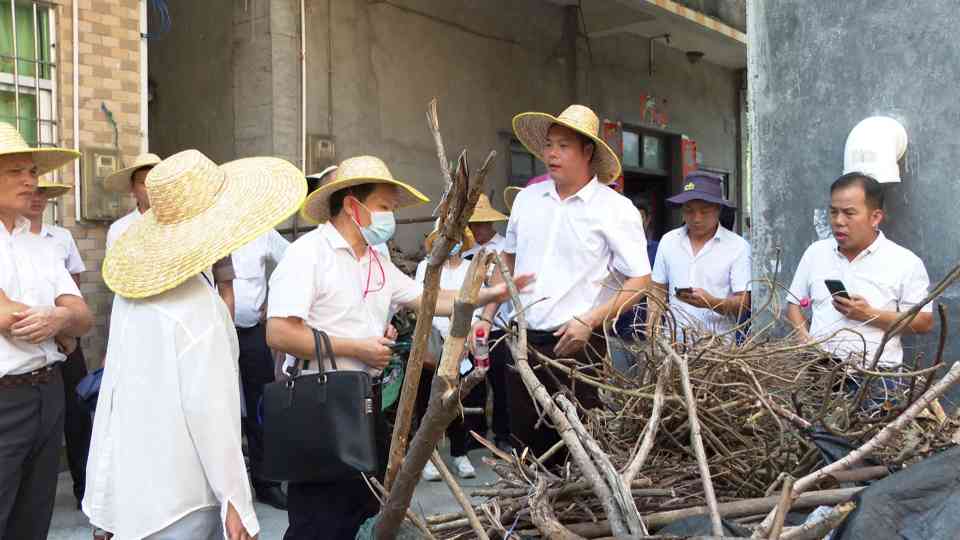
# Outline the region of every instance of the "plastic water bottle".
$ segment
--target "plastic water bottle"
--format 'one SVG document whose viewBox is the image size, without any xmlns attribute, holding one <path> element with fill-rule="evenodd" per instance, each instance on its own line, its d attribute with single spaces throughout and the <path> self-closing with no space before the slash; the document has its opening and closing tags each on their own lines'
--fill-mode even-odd
<svg viewBox="0 0 960 540">
<path fill-rule="evenodd" d="M 477 328 L 475 334 L 475 342 L 476 344 L 474 354 L 474 365 L 478 368 L 486 369 L 490 367 L 489 350 L 488 342 L 485 330 L 482 328 Z"/>
</svg>

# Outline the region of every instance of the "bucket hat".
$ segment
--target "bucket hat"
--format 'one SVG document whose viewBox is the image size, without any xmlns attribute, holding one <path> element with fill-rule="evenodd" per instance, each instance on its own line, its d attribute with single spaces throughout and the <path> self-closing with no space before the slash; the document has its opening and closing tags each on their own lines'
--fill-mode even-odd
<svg viewBox="0 0 960 540">
<path fill-rule="evenodd" d="M 198 150 L 186 150 L 163 160 L 151 170 L 146 179 L 146 187 L 152 207 L 121 236 L 107 253 L 102 270 L 104 281 L 115 293 L 128 298 L 142 298 L 154 296 L 177 286 L 280 223 L 298 209 L 306 195 L 306 182 L 300 170 L 285 160 L 271 157 L 256 157 L 237 160 L 218 166 Z"/>
<path fill-rule="evenodd" d="M 336 191 L 359 185 L 371 183 L 381 183 L 394 185 L 400 188 L 398 208 L 413 206 L 429 202 L 428 198 L 410 185 L 402 181 L 395 179 L 383 161 L 373 156 L 357 156 L 343 161 L 332 174 L 327 174 L 321 180 L 320 186 L 308 196 L 301 209 L 300 216 L 310 223 L 324 223 L 330 220 L 330 198 Z"/>
<path fill-rule="evenodd" d="M 716 204 L 730 208 L 736 208 L 735 205 L 724 199 L 723 194 L 722 178 L 716 175 L 702 171 L 694 171 L 687 175 L 682 192 L 666 200 L 669 205 L 676 207 L 682 206 L 685 203 L 694 200 L 701 200 L 710 203 Z"/>
<path fill-rule="evenodd" d="M 558 116 L 540 112 L 527 112 L 516 115 L 513 119 L 513 128 L 516 135 L 523 145 L 540 160 L 544 162 L 544 150 L 547 140 L 548 131 L 553 124 L 558 124 L 569 128 L 589 138 L 594 144 L 595 149 L 591 164 L 594 173 L 602 184 L 608 184 L 621 175 L 621 163 L 615 152 L 600 137 L 600 121 L 596 114 L 584 105 L 570 105 Z"/>
</svg>

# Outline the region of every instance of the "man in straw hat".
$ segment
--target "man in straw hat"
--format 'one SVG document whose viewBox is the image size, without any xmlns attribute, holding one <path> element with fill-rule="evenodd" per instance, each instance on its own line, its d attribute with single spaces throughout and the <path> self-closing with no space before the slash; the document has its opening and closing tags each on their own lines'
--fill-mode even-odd
<svg viewBox="0 0 960 540">
<path fill-rule="evenodd" d="M 68 463 L 73 483 L 73 492 L 79 506 L 82 500 L 85 483 L 85 471 L 92 427 L 92 422 L 89 412 L 77 396 L 76 387 L 87 374 L 87 368 L 84 355 L 78 339 L 67 339 L 61 343 L 61 349 L 68 355 L 62 366 L 65 400 L 65 419 L 64 432 Z M 75 282 L 79 285 L 80 274 L 86 270 L 75 241 L 70 231 L 59 226 L 43 223 L 43 213 L 50 199 L 54 199 L 68 192 L 72 186 L 41 181 L 33 197 L 28 211 L 24 214 L 31 222 L 31 232 L 49 242 L 55 251 L 58 262 L 64 266 Z"/>
<path fill-rule="evenodd" d="M 144 184 L 153 206 L 108 250 L 103 266 L 104 281 L 115 293 L 106 366 L 97 404 L 83 509 L 94 525 L 122 538 L 248 539 L 256 536 L 259 530 L 241 447 L 240 403 L 237 337 L 228 310 L 203 272 L 214 262 L 256 238 L 295 212 L 307 192 L 303 176 L 294 166 L 278 158 L 246 158 L 218 166 L 197 150 L 187 150 L 167 158 L 150 171 Z"/>
<path fill-rule="evenodd" d="M 75 151 L 56 148 L 30 148 L 13 126 L 0 122 L 0 279 L 0 457 L 0 539 L 41 540 L 47 537 L 55 499 L 64 416 L 64 391 L 60 365 L 66 356 L 58 349 L 56 338 L 67 341 L 85 334 L 92 325 L 92 316 L 70 274 L 59 259 L 52 243 L 30 232 L 31 224 L 27 217 L 40 175 L 53 171 L 79 157 Z"/>
<path fill-rule="evenodd" d="M 723 208 L 735 208 L 723 195 L 722 178 L 704 171 L 695 171 L 687 175 L 682 192 L 666 200 L 669 206 L 681 208 L 685 225 L 669 232 L 661 238 L 653 271 L 653 283 L 656 291 L 667 298 L 674 317 L 680 327 L 693 327 L 717 334 L 725 334 L 736 326 L 739 318 L 750 308 L 751 259 L 749 242 L 720 224 L 720 216 Z M 655 325 L 659 322 L 660 306 L 654 302 L 650 309 L 650 322 Z"/>
<path fill-rule="evenodd" d="M 530 292 L 522 295 L 530 345 L 550 357 L 575 357 L 578 362 L 589 365 L 598 361 L 607 354 L 601 325 L 638 301 L 640 294 L 649 284 L 650 265 L 647 259 L 642 219 L 627 199 L 606 186 L 622 173 L 618 157 L 599 136 L 599 119 L 590 108 L 574 104 L 557 116 L 535 112 L 518 114 L 513 120 L 514 132 L 527 149 L 546 164 L 551 179 L 528 186 L 517 194 L 512 206 L 504 249 L 505 263 L 515 273 L 536 272 L 537 282 Z M 539 456 L 559 441 L 559 435 L 546 425 L 539 428 L 539 413 L 517 372 L 507 374 L 511 434 Z M 541 365 L 537 375 L 551 393 L 561 390 L 556 382 L 576 388 L 576 396 L 582 406 L 591 409 L 599 404 L 595 388 L 583 384 L 571 385 L 568 375 Z M 487 306 L 481 324 L 488 327 L 498 306 Z M 556 464 L 564 457 L 558 454 L 550 463 Z M 622 279 L 614 280 L 613 271 Z"/>
<path fill-rule="evenodd" d="M 346 159 L 307 199 L 300 213 L 306 220 L 319 223 L 319 227 L 294 241 L 270 279 L 267 338 L 271 347 L 303 359 L 314 359 L 314 340 L 310 328 L 325 331 L 330 337 L 339 369 L 362 370 L 376 374 L 386 366 L 391 358 L 393 341 L 384 337 L 392 307 L 399 306 L 418 309 L 423 291 L 422 287 L 371 247 L 388 242 L 395 232 L 394 210 L 427 202 L 427 198 L 409 184 L 396 179 L 380 159 L 368 155 Z M 360 474 L 353 478 L 324 484 L 294 483 L 288 487 L 288 512 L 290 524 L 284 539 L 353 539 L 360 525 L 377 511 L 379 505 Z M 451 316 L 456 291 L 440 291 L 436 312 L 438 316 Z M 505 300 L 507 289 L 502 286 L 481 290 L 480 298 L 483 303 Z M 382 468 L 385 464 L 390 436 L 381 422 L 377 434 Z M 533 279 L 531 275 L 520 275 L 517 282 L 522 288 Z"/>
<path fill-rule="evenodd" d="M 488 378 L 493 395 L 493 412 L 492 419 L 495 445 L 509 454 L 512 450 L 510 442 L 509 413 L 506 392 L 506 365 L 509 360 L 508 347 L 505 341 L 499 339 L 504 334 L 500 329 L 494 329 L 489 336 L 491 362 L 488 374 Z M 482 249 L 489 251 L 501 252 L 506 238 L 493 227 L 495 223 L 508 221 L 508 217 L 494 208 L 486 194 L 481 194 L 468 224 L 476 241 L 474 247 L 464 251 L 464 259 L 469 260 Z M 509 303 L 504 303 L 497 315 L 503 321 L 508 320 L 510 309 Z"/>
</svg>

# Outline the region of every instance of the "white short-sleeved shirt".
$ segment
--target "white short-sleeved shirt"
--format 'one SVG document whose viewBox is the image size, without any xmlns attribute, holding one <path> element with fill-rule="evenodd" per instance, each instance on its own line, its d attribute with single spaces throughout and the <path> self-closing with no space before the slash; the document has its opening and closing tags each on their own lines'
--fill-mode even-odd
<svg viewBox="0 0 960 540">
<path fill-rule="evenodd" d="M 349 245 L 336 228 L 328 222 L 298 239 L 291 244 L 269 281 L 268 318 L 296 317 L 302 319 L 309 327 L 325 331 L 332 337 L 353 338 L 359 339 L 383 336 L 393 307 L 413 302 L 422 295 L 422 287 L 376 251 L 369 249 L 358 260 Z M 336 357 L 338 368 L 376 372 L 359 359 Z M 364 289 L 370 290 L 364 298 Z"/>
<path fill-rule="evenodd" d="M 30 232 L 30 221 L 22 217 L 18 217 L 12 232 L 0 223 L 0 288 L 9 299 L 31 306 L 53 307 L 57 298 L 64 295 L 81 296 L 79 289 L 64 266 L 58 259 L 53 243 Z M 28 373 L 65 359 L 52 338 L 36 345 L 0 333 L 0 376 Z"/>
<path fill-rule="evenodd" d="M 930 282 L 923 262 L 912 252 L 888 240 L 881 231 L 876 240 L 852 261 L 839 252 L 835 238 L 830 238 L 813 243 L 805 252 L 794 275 L 789 302 L 797 304 L 805 297 L 812 301 L 812 319 L 809 333 L 816 339 L 824 339 L 845 328 L 858 332 L 863 338 L 854 333 L 842 331 L 825 343 L 824 347 L 838 358 L 847 359 L 851 354 L 862 355 L 866 341 L 867 362 L 871 362 L 884 333 L 882 329 L 866 323 L 847 319 L 834 309 L 831 294 L 823 281 L 830 279 L 842 281 L 849 293 L 861 296 L 875 309 L 902 312 L 908 310 L 927 296 Z M 885 368 L 897 368 L 902 364 L 903 350 L 900 337 L 894 337 L 886 344 L 878 366 Z M 932 305 L 928 304 L 923 308 L 923 312 L 932 312 Z"/>
<path fill-rule="evenodd" d="M 260 322 L 260 311 L 266 298 L 267 291 L 266 262 L 271 261 L 275 264 L 279 263 L 290 243 L 275 230 L 271 230 L 238 249 L 231 255 L 235 276 L 233 281 L 235 300 L 235 323 L 237 327 L 252 328 Z"/>
<path fill-rule="evenodd" d="M 440 290 L 446 290 L 459 291 L 467 276 L 471 262 L 462 259 L 460 263 L 457 267 L 450 267 L 446 262 L 441 270 L 440 285 Z M 433 317 L 432 326 L 440 332 L 441 336 L 445 339 L 449 337 L 451 322 L 451 317 L 441 316 Z M 424 282 L 426 269 L 428 261 L 425 259 L 419 263 L 416 272 L 415 281 L 422 286 Z M 481 309 L 475 310 L 473 322 L 478 320 Z"/>
<path fill-rule="evenodd" d="M 134 208 L 131 212 L 115 221 L 108 229 L 106 240 L 106 249 L 109 250 L 115 241 L 135 223 L 141 220 L 143 215 L 138 208 Z"/>
<path fill-rule="evenodd" d="M 203 277 L 195 276 L 173 289 L 148 299 L 132 300 L 117 295 L 113 304 L 109 342 L 92 434 L 82 509 L 93 525 L 112 532 L 116 538 L 143 538 L 158 532 L 196 510 L 218 507 L 221 521 L 225 520 L 229 502 L 234 507 L 248 533 L 256 535 L 259 529 L 242 450 L 238 354 L 238 338 L 224 303 Z"/>
<path fill-rule="evenodd" d="M 471 258 L 477 254 L 481 249 L 485 249 L 489 252 L 502 252 L 506 239 L 502 234 L 496 233 L 489 241 L 483 244 L 476 244 L 470 249 L 463 253 L 464 258 Z M 495 317 L 495 322 L 504 324 L 511 319 L 513 306 L 511 301 L 502 303 Z M 496 271 L 495 264 L 490 269 L 490 273 L 488 277 L 493 275 Z M 482 313 L 482 309 L 477 313 L 477 319 Z"/>
<path fill-rule="evenodd" d="M 751 278 L 751 255 L 749 243 L 745 239 L 720 225 L 714 236 L 694 255 L 687 227 L 683 226 L 666 233 L 659 243 L 657 255 L 652 274 L 652 281 L 668 287 L 671 311 L 680 325 L 697 327 L 716 334 L 726 333 L 737 325 L 734 317 L 726 316 L 709 309 L 695 307 L 680 300 L 675 293 L 676 288 L 701 288 L 713 296 L 724 299 L 735 293 L 749 291 Z"/>
<path fill-rule="evenodd" d="M 77 275 L 87 270 L 82 260 L 76 243 L 70 231 L 59 226 L 44 224 L 41 228 L 40 237 L 51 240 L 55 243 L 56 254 L 59 261 L 60 260 L 71 275 Z"/>
<path fill-rule="evenodd" d="M 552 179 L 530 186 L 518 193 L 511 213 L 503 251 L 515 254 L 515 274 L 533 273 L 537 279 L 528 292 L 520 295 L 526 310 L 525 315 L 530 328 L 537 330 L 553 330 L 612 298 L 618 288 L 612 272 L 631 278 L 650 275 L 650 265 L 646 252 L 646 239 L 640 214 L 627 198 L 599 183 L 595 176 L 585 187 L 565 200 L 561 200 Z"/>
</svg>

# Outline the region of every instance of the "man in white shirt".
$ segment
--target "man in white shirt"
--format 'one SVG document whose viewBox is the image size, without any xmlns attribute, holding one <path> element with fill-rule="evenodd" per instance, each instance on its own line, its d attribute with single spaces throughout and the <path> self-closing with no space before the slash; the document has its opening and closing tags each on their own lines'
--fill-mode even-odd
<svg viewBox="0 0 960 540">
<path fill-rule="evenodd" d="M 393 212 L 397 209 L 424 203 L 428 199 L 414 188 L 394 178 L 384 163 L 376 157 L 361 156 L 348 159 L 308 197 L 300 213 L 307 219 L 319 223 L 318 227 L 292 243 L 270 280 L 267 337 L 270 347 L 305 360 L 316 360 L 312 328 L 329 334 L 338 368 L 378 374 L 390 361 L 392 341 L 384 336 L 392 310 L 397 306 L 419 309 L 423 288 L 370 246 L 386 243 L 394 234 L 396 224 Z M 354 477 L 328 483 L 291 483 L 288 488 L 288 513 L 290 525 L 284 536 L 285 540 L 328 540 L 353 539 L 361 525 L 379 509 L 378 502 L 359 473 Z M 377 435 L 382 474 L 390 439 L 379 415 L 379 407 L 373 407 L 378 419 Z M 450 316 L 457 291 L 439 291 L 436 312 L 437 316 Z M 507 296 L 506 288 L 502 285 L 480 291 L 480 300 L 484 303 L 504 300 Z M 533 279 L 531 275 L 520 275 L 517 283 L 522 287 Z"/>
<path fill-rule="evenodd" d="M 884 333 L 901 314 L 923 300 L 928 293 L 929 278 L 922 262 L 914 253 L 886 238 L 879 228 L 885 216 L 883 208 L 884 196 L 882 185 L 872 178 L 860 173 L 848 173 L 832 183 L 829 210 L 833 237 L 813 243 L 802 256 L 790 288 L 788 318 L 801 335 L 821 342 L 823 348 L 840 361 L 852 360 L 872 370 L 875 353 Z M 896 370 L 902 366 L 903 352 L 900 336 L 896 336 L 887 343 L 877 365 L 881 370 Z M 933 328 L 932 305 L 927 304 L 905 331 L 922 335 Z M 825 280 L 840 280 L 846 293 L 831 294 Z M 809 326 L 800 304 L 809 301 L 812 308 L 812 319 Z"/>
<path fill-rule="evenodd" d="M 111 173 L 104 181 L 104 187 L 107 191 L 122 194 L 131 194 L 135 200 L 136 206 L 131 212 L 114 222 L 108 230 L 106 241 L 106 249 L 109 250 L 116 240 L 132 225 L 142 219 L 143 214 L 150 209 L 150 202 L 145 186 L 145 180 L 150 170 L 162 160 L 155 154 L 146 153 L 139 155 L 131 166 Z"/>
<path fill-rule="evenodd" d="M 76 387 L 88 372 L 82 348 L 79 340 L 71 340 L 61 346 L 68 355 L 66 360 L 61 364 L 65 398 L 65 411 L 64 434 L 68 464 L 73 482 L 73 491 L 79 509 L 85 484 L 85 470 L 92 428 L 92 422 L 88 409 L 81 403 L 76 391 Z M 79 287 L 80 281 L 80 274 L 86 270 L 75 241 L 70 231 L 59 226 L 43 223 L 43 213 L 49 200 L 56 198 L 69 191 L 71 186 L 44 182 L 40 182 L 29 209 L 25 215 L 31 222 L 31 232 L 49 242 L 55 251 L 58 262 L 64 266 Z"/>
<path fill-rule="evenodd" d="M 0 457 L 0 539 L 46 540 L 54 506 L 64 417 L 64 392 L 60 366 L 66 356 L 58 349 L 57 340 L 70 341 L 89 331 L 93 319 L 75 283 L 59 260 L 52 243 L 30 232 L 30 221 L 25 217 L 38 184 L 38 176 L 55 170 L 78 157 L 76 152 L 56 148 L 34 149 L 28 147 L 13 126 L 0 122 L 0 286 Z"/>
<path fill-rule="evenodd" d="M 640 215 L 627 198 L 621 196 L 607 186 L 621 175 L 619 158 L 599 136 L 599 118 L 587 107 L 573 104 L 558 117 L 542 113 L 523 113 L 513 118 L 514 132 L 527 149 L 547 165 L 551 179 L 529 186 L 518 193 L 512 206 L 503 253 L 507 268 L 516 273 L 536 273 L 537 280 L 531 291 L 521 296 L 529 329 L 528 342 L 545 355 L 558 358 L 573 357 L 582 365 L 592 365 L 606 355 L 606 345 L 602 335 L 602 325 L 640 300 L 636 292 L 648 289 L 651 269 L 646 254 L 646 240 Z M 540 417 L 518 373 L 510 372 L 507 377 L 510 412 L 511 435 L 540 456 L 559 441 L 559 435 L 549 426 L 536 427 Z M 537 375 L 551 394 L 561 389 L 556 383 L 575 388 L 576 398 L 584 408 L 599 406 L 596 388 L 585 384 L 572 385 L 567 373 L 541 365 Z M 488 327 L 498 306 L 486 306 L 481 325 Z M 550 463 L 559 464 L 566 457 L 559 452 Z M 540 364 L 533 357 L 530 365 Z M 623 278 L 619 287 L 617 277 Z"/>
<path fill-rule="evenodd" d="M 722 178 L 702 171 L 696 171 L 687 175 L 682 193 L 666 200 L 672 207 L 681 207 L 685 225 L 667 233 L 660 240 L 651 278 L 662 299 L 667 297 L 671 313 L 680 328 L 694 332 L 707 333 L 733 338 L 726 335 L 737 327 L 737 322 L 749 311 L 751 271 L 750 246 L 743 238 L 722 226 L 720 222 L 721 209 L 735 207 L 723 198 Z M 651 324 L 658 324 L 661 312 L 659 305 L 654 302 L 650 309 Z"/>
<path fill-rule="evenodd" d="M 249 540 L 260 531 L 242 452 L 237 335 L 227 307 L 203 272 L 215 261 L 227 256 L 294 213 L 306 194 L 306 184 L 298 169 L 280 158 L 246 158 L 218 166 L 197 150 L 187 150 L 167 158 L 150 171 L 145 184 L 153 204 L 150 212 L 118 239 L 103 261 L 103 280 L 115 293 L 107 358 L 96 411 L 83 508 L 93 525 L 112 533 L 117 538 L 143 538 L 154 540 L 171 538 Z"/>
<path fill-rule="evenodd" d="M 242 422 L 250 461 L 251 479 L 258 500 L 281 510 L 286 510 L 286 497 L 277 482 L 266 480 L 260 473 L 263 457 L 263 430 L 258 421 L 258 407 L 266 384 L 274 381 L 274 363 L 273 356 L 266 342 L 265 317 L 267 290 L 267 264 L 278 264 L 290 243 L 275 230 L 270 230 L 233 253 L 231 257 L 235 274 L 233 282 L 236 303 L 234 320 L 239 343 L 239 367 L 244 399 L 247 413 Z"/>
</svg>

